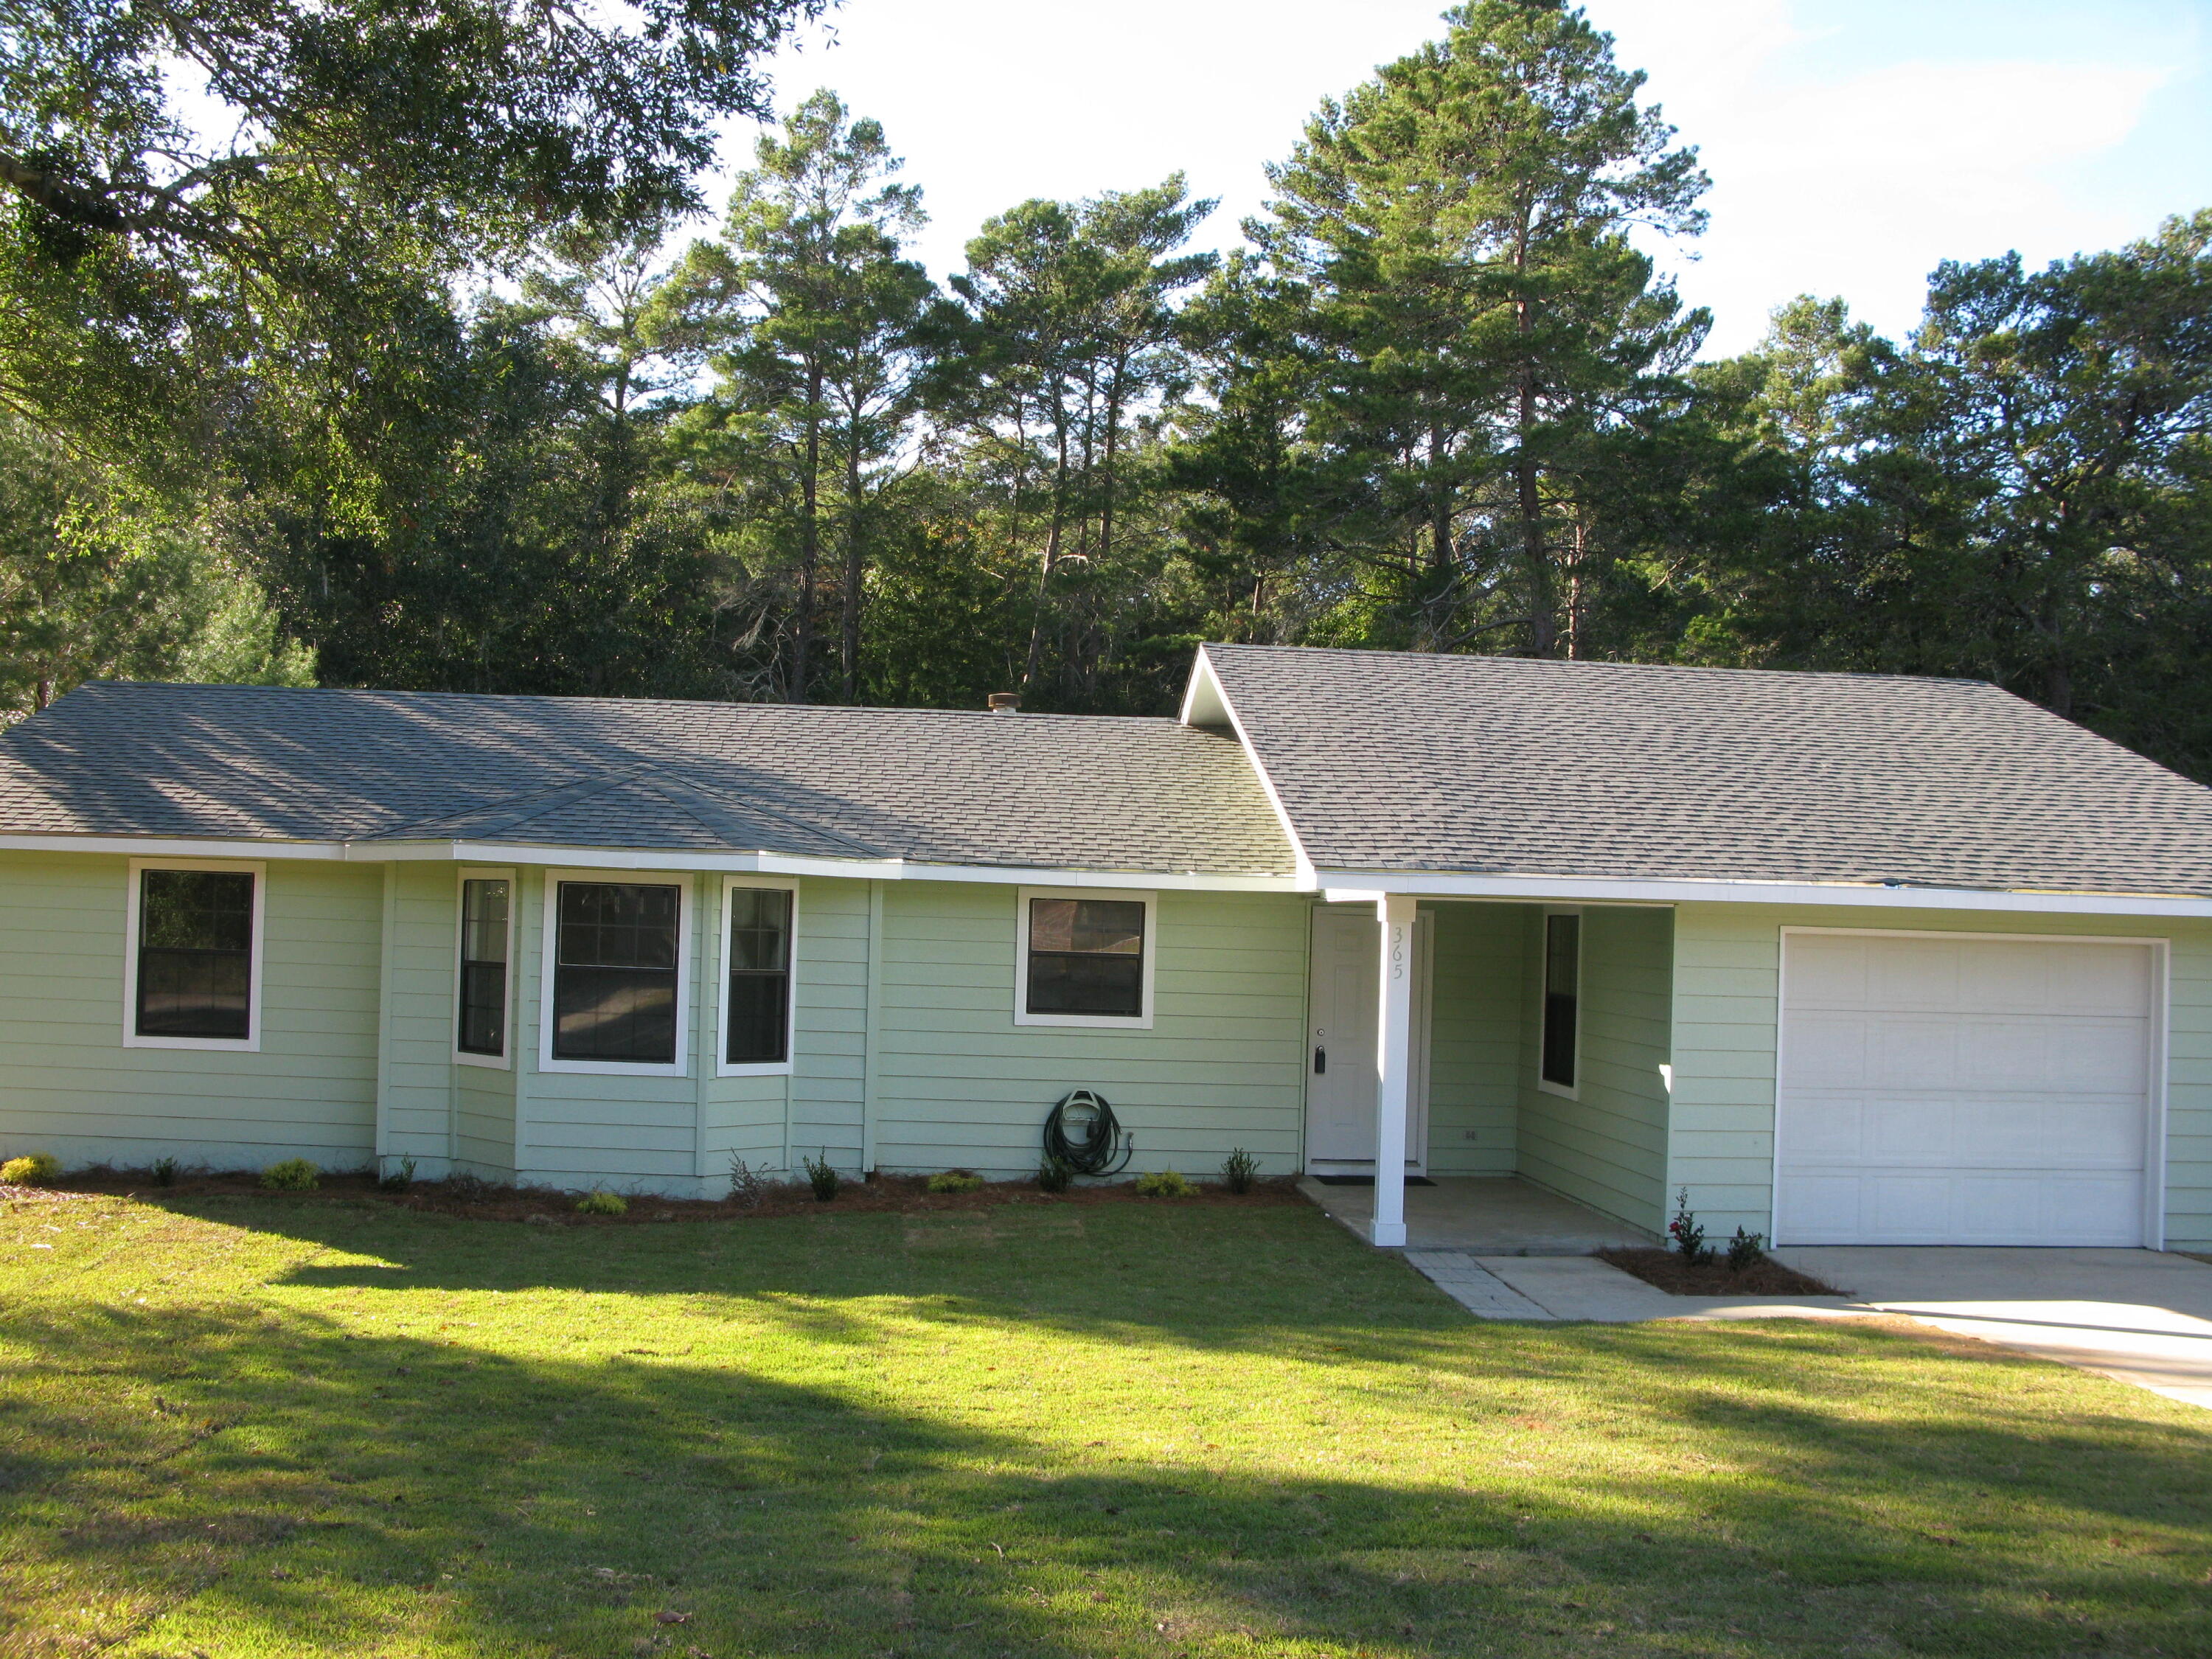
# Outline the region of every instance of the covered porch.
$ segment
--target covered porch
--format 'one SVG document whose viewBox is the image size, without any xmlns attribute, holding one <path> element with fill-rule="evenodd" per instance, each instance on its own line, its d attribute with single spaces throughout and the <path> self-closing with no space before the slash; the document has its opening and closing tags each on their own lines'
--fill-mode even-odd
<svg viewBox="0 0 2212 1659">
<path fill-rule="evenodd" d="M 1668 906 L 1498 902 L 1332 890 L 1313 909 L 1304 1188 L 1326 1211 L 1377 1245 L 1514 1254 L 1573 1254 L 1662 1237 L 1667 1213 L 1674 913 Z"/>
</svg>

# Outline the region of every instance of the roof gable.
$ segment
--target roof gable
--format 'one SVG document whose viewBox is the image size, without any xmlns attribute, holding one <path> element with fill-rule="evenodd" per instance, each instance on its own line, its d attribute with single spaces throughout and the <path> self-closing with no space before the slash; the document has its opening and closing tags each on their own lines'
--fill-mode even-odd
<svg viewBox="0 0 2212 1659">
<path fill-rule="evenodd" d="M 1312 865 L 1322 872 L 1425 872 L 1729 882 L 1899 884 L 1953 888 L 2139 894 L 2212 895 L 2212 792 L 2015 696 L 1976 681 L 1218 645 L 1204 651 L 1224 699 Z"/>
</svg>

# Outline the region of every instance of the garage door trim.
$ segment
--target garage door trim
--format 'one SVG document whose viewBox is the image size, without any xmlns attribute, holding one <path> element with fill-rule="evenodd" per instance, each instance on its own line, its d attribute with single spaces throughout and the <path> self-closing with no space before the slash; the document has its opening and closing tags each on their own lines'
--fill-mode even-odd
<svg viewBox="0 0 2212 1659">
<path fill-rule="evenodd" d="M 2146 948 L 2150 951 L 2151 970 L 2143 1206 L 2144 1247 L 2159 1251 L 2165 1248 L 2169 1006 L 2171 993 L 2169 939 L 2164 936 L 1967 931 L 1784 925 L 1777 939 L 1774 1090 L 1770 1122 L 1769 1219 L 1771 1240 L 1781 1242 L 1784 1219 L 1779 1212 L 1781 1188 L 1781 1111 L 1789 992 L 1787 939 L 1793 934 L 1996 942 L 2120 945 Z"/>
</svg>

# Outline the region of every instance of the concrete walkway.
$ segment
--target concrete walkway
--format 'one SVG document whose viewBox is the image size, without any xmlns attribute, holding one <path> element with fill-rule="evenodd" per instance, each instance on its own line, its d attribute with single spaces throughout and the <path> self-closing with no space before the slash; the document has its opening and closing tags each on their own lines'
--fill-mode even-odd
<svg viewBox="0 0 2212 1659">
<path fill-rule="evenodd" d="M 1647 1246 L 1654 1237 L 1580 1204 L 1512 1177 L 1443 1177 L 1428 1185 L 1408 1185 L 1404 1194 L 1409 1249 L 1460 1251 L 1487 1255 L 1583 1255 L 1602 1248 Z M 1364 1239 L 1369 1237 L 1374 1197 L 1372 1185 L 1326 1185 L 1308 1176 L 1299 1182 L 1300 1190 L 1322 1210 Z"/>
<path fill-rule="evenodd" d="M 1777 1259 L 1849 1292 L 1831 1298 L 1700 1297 L 1672 1296 L 1595 1258 L 1478 1254 L 1462 1250 L 1407 1249 L 1407 1261 L 1480 1318 L 1632 1323 L 1650 1320 L 1897 1316 L 2096 1372 L 2186 1403 L 2212 1408 L 2212 1266 L 2180 1255 L 2139 1250 L 1801 1247 L 1776 1250 Z"/>
</svg>

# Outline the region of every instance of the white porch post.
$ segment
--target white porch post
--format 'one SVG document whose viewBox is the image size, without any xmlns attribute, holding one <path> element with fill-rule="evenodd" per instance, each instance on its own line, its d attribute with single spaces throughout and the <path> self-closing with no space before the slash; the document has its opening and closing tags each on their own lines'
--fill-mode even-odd
<svg viewBox="0 0 2212 1659">
<path fill-rule="evenodd" d="M 1404 1180 L 1411 1054 L 1413 974 L 1416 902 L 1412 895 L 1381 894 L 1376 898 L 1381 934 L 1377 1034 L 1378 1046 L 1376 1156 L 1370 1243 L 1379 1247 L 1403 1247 L 1408 1240 L 1404 1218 Z"/>
</svg>

